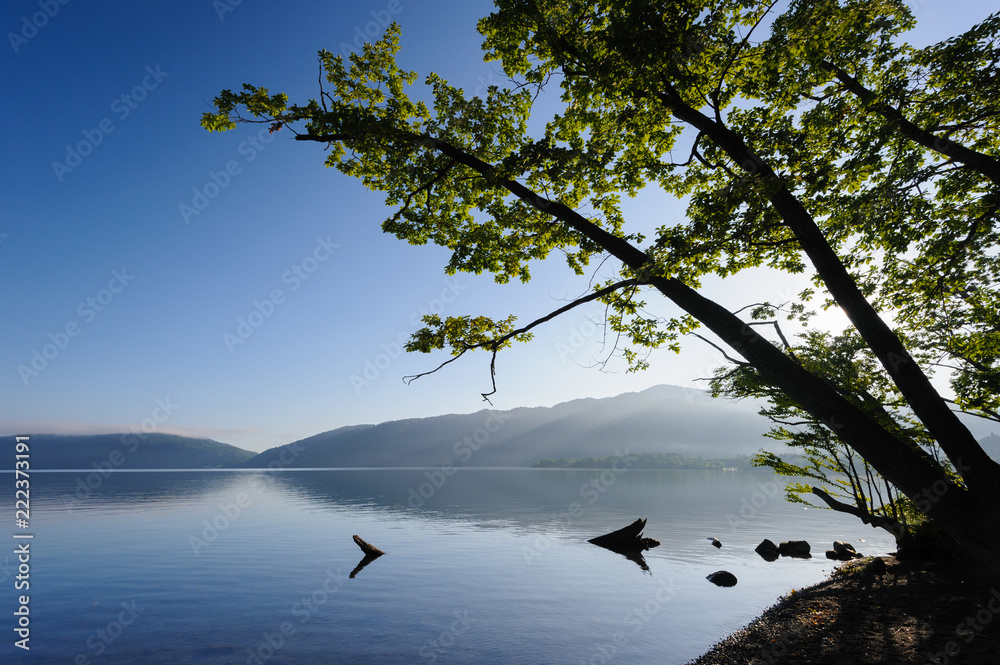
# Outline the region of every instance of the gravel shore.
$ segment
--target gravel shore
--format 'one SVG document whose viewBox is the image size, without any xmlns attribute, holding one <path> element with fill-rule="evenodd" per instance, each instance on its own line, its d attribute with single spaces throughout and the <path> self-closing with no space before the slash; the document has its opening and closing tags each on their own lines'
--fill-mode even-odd
<svg viewBox="0 0 1000 665">
<path fill-rule="evenodd" d="M 734 665 L 783 663 L 801 665 L 839 665 L 879 663 L 898 665 L 954 664 L 983 665 L 1000 664 L 1000 579 L 965 563 L 899 561 L 892 557 L 883 557 L 886 573 L 877 575 L 878 566 L 869 569 L 872 559 L 857 560 L 838 567 L 830 578 L 820 584 L 791 592 L 747 626 L 722 640 L 690 665 Z"/>
</svg>

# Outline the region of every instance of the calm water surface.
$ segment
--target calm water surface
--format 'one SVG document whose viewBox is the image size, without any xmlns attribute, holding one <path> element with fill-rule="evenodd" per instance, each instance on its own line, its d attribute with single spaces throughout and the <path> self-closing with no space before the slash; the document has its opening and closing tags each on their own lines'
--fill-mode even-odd
<svg viewBox="0 0 1000 665">
<path fill-rule="evenodd" d="M 791 590 L 820 580 L 834 565 L 822 556 L 833 540 L 848 540 L 867 555 L 893 550 L 891 538 L 847 516 L 790 505 L 782 499 L 781 479 L 755 472 L 680 471 L 488 470 L 462 468 L 450 476 L 423 470 L 325 470 L 273 472 L 117 472 L 89 490 L 85 472 L 36 473 L 32 475 L 31 652 L 13 647 L 16 560 L 11 544 L 0 553 L 2 662 L 134 664 L 503 663 L 685 663 Z M 585 542 L 589 538 L 622 527 L 638 517 L 648 518 L 646 533 L 663 544 L 646 553 L 645 566 Z M 765 536 L 772 540 L 807 539 L 818 557 L 764 562 L 752 550 Z M 389 552 L 350 577 L 362 557 L 353 533 Z M 734 588 L 715 588 L 704 576 L 725 568 L 740 579 Z M 13 534 L 13 499 L 0 504 L 0 519 Z M 711 535 L 723 541 L 721 550 L 709 545 Z"/>
</svg>

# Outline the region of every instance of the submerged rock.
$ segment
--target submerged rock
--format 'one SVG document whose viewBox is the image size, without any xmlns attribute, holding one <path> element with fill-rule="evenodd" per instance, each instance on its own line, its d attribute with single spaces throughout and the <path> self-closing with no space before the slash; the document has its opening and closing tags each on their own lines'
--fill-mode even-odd
<svg viewBox="0 0 1000 665">
<path fill-rule="evenodd" d="M 729 587 L 735 586 L 737 583 L 737 578 L 732 573 L 723 570 L 715 572 L 707 576 L 707 579 L 714 584 L 718 586 Z"/>
</svg>

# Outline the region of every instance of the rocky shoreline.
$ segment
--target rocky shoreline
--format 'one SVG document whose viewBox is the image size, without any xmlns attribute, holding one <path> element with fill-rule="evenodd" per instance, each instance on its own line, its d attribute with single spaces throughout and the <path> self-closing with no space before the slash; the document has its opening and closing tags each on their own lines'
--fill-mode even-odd
<svg viewBox="0 0 1000 665">
<path fill-rule="evenodd" d="M 721 640 L 711 650 L 688 665 L 769 665 L 773 664 L 820 665 L 878 664 L 895 665 L 956 663 L 974 665 L 1000 664 L 1000 579 L 970 565 L 954 561 L 900 561 L 893 557 L 883 557 L 884 567 L 870 559 L 853 560 L 838 567 L 825 582 L 789 593 L 747 626 Z"/>
</svg>

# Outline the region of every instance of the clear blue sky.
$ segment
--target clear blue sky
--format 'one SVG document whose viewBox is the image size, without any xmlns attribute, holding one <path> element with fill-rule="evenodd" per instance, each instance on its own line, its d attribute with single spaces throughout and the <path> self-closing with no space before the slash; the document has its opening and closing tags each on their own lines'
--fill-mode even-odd
<svg viewBox="0 0 1000 665">
<path fill-rule="evenodd" d="M 3 8 L 2 83 L 13 118 L 4 126 L 3 195 L 0 216 L 0 278 L 4 288 L 0 348 L 0 433 L 113 432 L 156 422 L 157 431 L 203 436 L 258 450 L 344 425 L 479 410 L 489 385 L 488 356 L 468 356 L 444 371 L 405 387 L 400 377 L 433 368 L 443 358 L 398 352 L 398 342 L 415 329 L 419 313 L 519 315 L 523 323 L 548 312 L 585 289 L 558 261 L 536 267 L 533 284 L 498 287 L 487 277 L 443 275 L 447 252 L 435 247 L 412 247 L 379 230 L 387 211 L 380 196 L 323 165 L 322 146 L 292 142 L 286 131 L 270 135 L 245 126 L 221 135 L 202 131 L 198 119 L 218 92 L 247 82 L 279 90 L 300 101 L 316 96 L 316 52 L 323 47 L 337 53 L 390 16 L 403 26 L 403 65 L 423 73 L 435 71 L 468 92 L 503 79 L 495 64 L 483 64 L 475 22 L 493 6 L 482 0 L 374 0 L 268 3 L 258 0 L 183 0 L 159 3 L 11 0 Z M 602 356 L 601 331 L 587 319 L 600 311 L 585 307 L 545 326 L 530 345 L 519 345 L 499 356 L 497 408 L 549 405 L 579 397 L 602 397 L 662 383 L 693 385 L 717 363 L 716 356 L 692 342 L 689 354 L 656 354 L 652 371 L 630 376 L 614 361 L 605 373 L 587 366 Z M 924 36 L 950 34 L 987 14 L 976 2 L 914 2 Z M 708 293 L 734 306 L 795 291 L 799 284 L 779 276 L 762 276 L 753 291 L 727 284 L 711 284 Z M 630 218 L 649 225 L 683 211 L 675 202 L 651 197 L 628 206 Z M 238 330 L 240 318 L 259 325 Z M 181 204 L 200 211 L 183 215 Z"/>
</svg>

